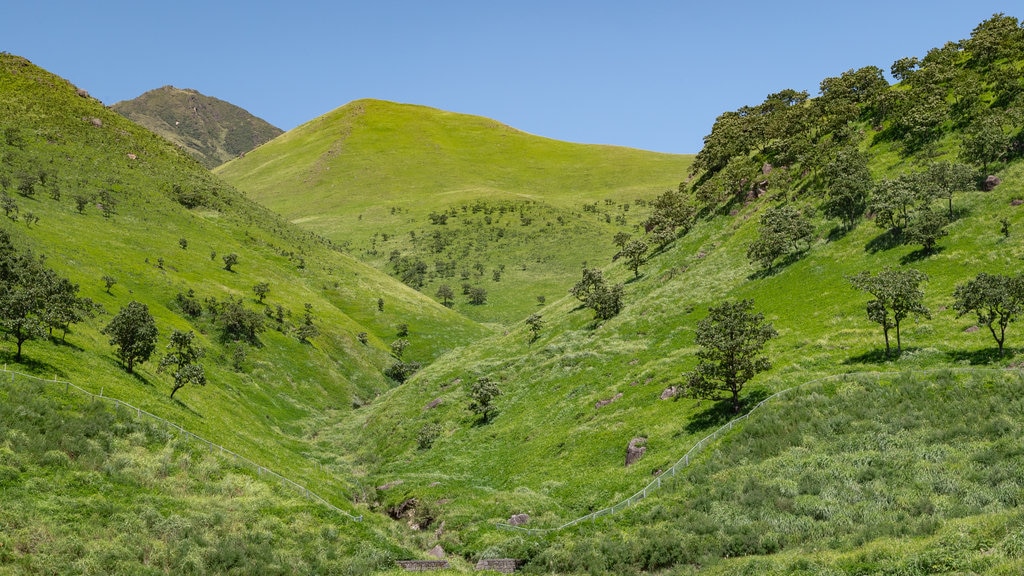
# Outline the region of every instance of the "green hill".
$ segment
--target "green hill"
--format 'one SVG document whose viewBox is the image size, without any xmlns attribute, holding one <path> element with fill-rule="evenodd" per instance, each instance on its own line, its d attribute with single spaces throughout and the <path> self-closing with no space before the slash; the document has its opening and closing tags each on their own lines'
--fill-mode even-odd
<svg viewBox="0 0 1024 576">
<path fill-rule="evenodd" d="M 511 323 L 530 313 L 537 305 L 537 295 L 555 299 L 568 291 L 583 262 L 604 263 L 618 251 L 609 239 L 619 230 L 635 234 L 645 216 L 645 202 L 669 188 L 676 188 L 689 167 L 690 156 L 660 154 L 619 147 L 572 144 L 530 135 L 485 118 L 441 111 L 427 107 L 361 99 L 298 127 L 257 150 L 217 169 L 216 173 L 290 221 L 329 238 L 355 256 L 398 277 L 433 297 L 442 283 L 455 290 L 454 308 L 477 321 Z M 482 286 L 488 293 L 487 305 L 467 304 L 460 285 Z"/>
<path fill-rule="evenodd" d="M 299 128 L 218 171 L 283 216 L 261 208 L 157 139 L 76 94 L 74 88 L 14 57 L 4 56 L 3 97 L 5 186 L 19 210 L 2 224 L 22 250 L 31 248 L 106 308 L 105 316 L 75 324 L 65 346 L 55 337 L 27 342 L 21 368 L 120 395 L 309 485 L 346 510 L 365 513 L 365 525 L 337 531 L 351 571 L 386 570 L 397 554 L 419 555 L 439 544 L 463 573 L 479 558 L 520 558 L 526 573 L 643 574 L 1018 574 L 1024 566 L 1022 542 L 1021 333 L 1019 322 L 1008 323 L 1004 350 L 964 300 L 983 291 L 964 287 L 982 273 L 1009 278 L 1010 297 L 999 304 L 1019 316 L 1024 297 L 1020 263 L 1024 258 L 1023 29 L 1016 19 L 998 15 L 976 27 L 970 38 L 894 64 L 900 83 L 891 87 L 879 68 L 866 67 L 823 80 L 820 96 L 787 90 L 720 116 L 695 158 L 566 145 L 498 129 L 492 121 L 373 101 L 357 102 Z M 169 377 L 145 363 L 134 378 L 122 371 L 99 329 L 129 297 L 149 301 L 160 326 L 194 327 L 208 352 L 209 386 L 183 389 L 177 402 L 168 399 Z M 695 374 L 707 317 L 723 302 L 747 300 L 777 332 L 737 398 L 700 398 Z M 49 520 L 64 459 L 44 442 L 8 423 L 0 446 L 0 482 L 42 477 L 43 497 L 19 488 L 17 506 Z M 193 285 L 200 299 L 240 295 L 248 308 L 271 313 L 257 347 L 222 339 L 223 323 L 206 310 L 189 320 L 176 294 Z M 103 436 L 115 449 L 90 451 L 111 490 L 135 491 L 116 472 L 145 481 L 137 466 L 162 449 L 181 461 L 189 446 L 167 446 L 144 429 L 136 437 Z M 261 552 L 230 537 L 259 538 L 240 513 L 202 540 L 181 538 L 154 521 L 143 538 L 188 542 L 210 567 L 232 553 L 240 566 Z M 926 275 L 900 302 L 912 304 L 898 320 L 851 280 L 887 269 Z M 299 572 L 335 532 L 312 534 L 302 521 L 280 549 Z M 472 287 L 487 286 L 488 304 L 442 306 L 432 299 L 439 284 L 463 279 Z M 584 259 L 611 286 L 596 300 L 568 295 Z M 269 488 L 259 488 L 277 520 L 266 532 L 283 538 L 298 505 Z M 601 171 L 599 163 L 572 162 L 595 151 L 637 155 L 638 169 L 665 176 L 633 176 L 623 155 L 617 170 Z M 178 482 L 211 491 L 244 471 L 209 461 L 210 480 L 175 475 Z M 1 515 L 18 532 L 3 562 L 31 562 L 32 530 Z M 617 231 L 650 243 L 638 261 L 613 257 Z M 400 386 L 380 375 L 398 356 L 424 365 Z M 306 302 L 320 334 L 302 343 Z M 205 495 L 166 504 L 194 525 L 203 519 L 179 513 Z M 498 388 L 488 412 L 473 388 Z M 271 291 L 262 305 L 251 288 L 268 277 Z M 240 255 L 232 273 L 217 259 L 231 251 Z M 626 465 L 627 445 L 645 447 L 639 460 Z M 81 214 L 68 196 L 91 194 Z M 120 496 L 98 510 L 125 510 Z M 526 182 L 550 193 L 526 197 Z M 466 317 L 504 324 L 493 331 Z M 102 275 L 119 278 L 106 295 Z M 276 304 L 288 313 L 276 330 Z"/>
<path fill-rule="evenodd" d="M 1020 327 L 1010 324 L 1005 355 L 973 313 L 957 315 L 954 289 L 981 273 L 1018 276 L 1024 251 L 1021 235 L 1024 171 L 1019 155 L 1019 63 L 1024 61 L 1024 35 L 1016 20 L 993 17 L 964 42 L 929 52 L 896 87 L 886 86 L 880 69 L 862 69 L 825 81 L 821 98 L 782 93 L 719 118 L 680 201 L 696 215 L 671 243 L 641 266 L 638 279 L 621 261 L 603 269 L 606 279 L 624 284 L 624 308 L 603 321 L 568 295 L 537 310 L 545 322 L 535 340 L 522 320 L 504 333 L 440 359 L 364 412 L 324 434 L 325 444 L 352 453 L 377 487 L 377 505 L 426 531 L 444 524 L 440 545 L 471 557 L 506 556 L 526 557 L 535 572 L 631 573 L 673 567 L 680 573 L 712 564 L 724 574 L 736 569 L 833 574 L 915 571 L 1019 571 L 1019 478 L 1024 466 L 1012 446 L 1019 375 Z M 627 514 L 611 515 L 597 523 L 539 535 L 496 529 L 516 514 L 528 514 L 527 528 L 549 529 L 625 501 L 732 416 L 729 404 L 686 398 L 687 375 L 697 364 L 694 334 L 709 308 L 724 301 L 749 299 L 779 333 L 765 348 L 773 368 L 755 377 L 741 395 L 747 409 L 774 392 L 843 373 L 862 374 L 864 390 L 813 391 L 787 397 L 782 424 L 747 423 L 710 448 L 679 484 Z M 887 268 L 924 272 L 923 302 L 930 313 L 903 319 L 900 350 L 886 354 L 882 328 L 868 317 L 870 295 L 854 289 L 850 277 Z M 750 246 L 768 240 L 768 216 L 782 208 L 794 210 L 786 222 L 806 219 L 811 230 L 765 263 Z M 496 414 L 485 422 L 470 410 L 470 385 L 485 377 L 497 383 Z M 987 160 L 971 152 L 983 124 L 997 118 L 996 153 Z M 806 462 L 821 467 L 813 486 L 783 488 Z M 970 171 L 970 181 L 950 188 L 929 174 L 946 169 Z M 905 474 L 891 473 L 923 457 L 954 471 L 952 476 L 921 468 Z M 858 212 L 846 219 L 838 201 L 850 190 L 865 192 Z M 836 496 L 849 491 L 897 506 L 885 512 Z M 646 452 L 639 464 L 624 466 L 627 444 L 645 438 Z M 927 218 L 949 212 L 929 246 L 922 243 Z M 824 536 L 844 531 L 843 521 L 861 526 L 858 536 L 839 541 Z M 901 447 L 886 457 L 862 445 L 868 436 L 880 449 Z M 934 369 L 965 369 L 963 376 L 935 377 Z M 997 175 L 1002 184 L 986 190 L 981 181 Z M 988 555 L 967 550 L 979 538 Z M 906 392 L 907 401 L 894 401 L 892 387 Z M 893 189 L 908 194 L 894 209 Z M 749 509 L 730 501 L 749 495 Z M 673 386 L 676 400 L 660 399 Z M 747 561 L 718 562 L 741 554 Z"/>
<path fill-rule="evenodd" d="M 204 95 L 194 90 L 165 86 L 145 93 L 131 100 L 122 101 L 112 105 L 111 109 L 175 143 L 208 168 L 212 168 L 244 154 L 281 134 L 282 130 L 230 103 Z"/>
<path fill-rule="evenodd" d="M 43 257 L 43 266 L 78 287 L 78 295 L 98 304 L 98 315 L 73 323 L 65 337 L 58 328 L 24 342 L 20 359 L 10 339 L 0 349 L 0 361 L 18 371 L 75 382 L 94 393 L 128 401 L 290 478 L 354 514 L 358 492 L 344 458 L 333 455 L 331 465 L 311 459 L 311 448 L 324 421 L 341 421 L 396 383 L 382 373 L 396 361 L 389 348 L 401 323 L 409 326 L 404 360 L 426 363 L 489 332 L 368 266 L 338 252 L 328 241 L 298 230 L 217 179 L 167 141 L 112 112 L 70 84 L 13 55 L 0 56 L 0 181 L 4 215 L 0 220 L 0 232 L 29 263 Z M 160 334 L 151 361 L 137 363 L 133 374 L 122 367 L 102 330 L 131 301 L 143 302 L 154 317 Z M 194 332 L 205 353 L 206 387 L 186 387 L 170 400 L 171 374 L 158 371 L 157 360 L 164 355 L 172 329 Z M 372 515 L 359 531 L 379 533 L 380 541 L 398 542 L 387 525 Z M 17 328 L 14 301 L 4 298 L 4 335 L 9 339 Z M 270 291 L 259 299 L 253 287 L 264 282 Z M 166 510 L 193 505 L 173 498 Z M 337 530 L 347 530 L 344 519 L 335 519 Z M 50 318 L 31 312 L 28 322 Z M 19 287 L 27 294 L 39 283 Z M 237 257 L 228 270 L 227 255 Z"/>
</svg>

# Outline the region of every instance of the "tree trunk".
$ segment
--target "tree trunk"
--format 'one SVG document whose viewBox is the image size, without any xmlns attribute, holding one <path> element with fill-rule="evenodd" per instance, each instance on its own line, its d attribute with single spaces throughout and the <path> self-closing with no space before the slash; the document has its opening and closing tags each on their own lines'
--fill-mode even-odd
<svg viewBox="0 0 1024 576">
<path fill-rule="evenodd" d="M 886 349 L 885 354 L 887 358 L 890 354 L 890 348 L 889 333 L 888 335 L 889 328 L 885 327 L 883 329 Z"/>
<path fill-rule="evenodd" d="M 895 326 L 896 330 L 897 345 L 897 349 L 898 355 L 902 355 L 901 340 L 900 327 L 900 323 L 896 322 Z"/>
</svg>

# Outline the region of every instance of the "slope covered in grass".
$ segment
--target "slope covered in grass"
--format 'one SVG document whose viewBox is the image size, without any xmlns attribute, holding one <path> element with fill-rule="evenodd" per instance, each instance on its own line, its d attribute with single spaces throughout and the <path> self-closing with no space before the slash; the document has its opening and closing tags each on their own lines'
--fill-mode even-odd
<svg viewBox="0 0 1024 576">
<path fill-rule="evenodd" d="M 19 370 L 70 380 L 96 393 L 121 398 L 216 441 L 272 469 L 311 486 L 339 506 L 350 506 L 353 495 L 344 468 L 326 470 L 309 464 L 307 439 L 317 433 L 313 424 L 327 413 L 340 420 L 394 384 L 382 372 L 395 361 L 389 350 L 399 324 L 410 325 L 405 360 L 425 363 L 487 331 L 371 268 L 335 251 L 329 242 L 292 227 L 219 180 L 167 142 L 76 91 L 75 87 L 16 56 L 0 55 L 0 169 L 6 213 L 0 223 L 19 251 L 45 257 L 45 264 L 80 287 L 80 294 L 102 307 L 95 317 L 73 325 L 69 334 L 25 342 Z M 138 364 L 133 375 L 122 368 L 101 329 L 131 300 L 147 305 L 161 333 L 152 360 Z M 206 353 L 202 361 L 208 383 L 204 388 L 187 387 L 169 400 L 171 376 L 156 369 L 172 330 L 193 330 Z M 251 338 L 238 338 L 214 312 L 232 301 L 264 327 Z M 0 349 L 0 362 L 16 364 L 15 344 L 8 341 Z M 303 341 L 296 329 L 305 325 L 306 305 L 316 334 Z M 190 317 L 181 302 L 192 290 L 199 311 Z M 261 303 L 252 288 L 266 282 L 270 291 Z M 235 254 L 238 262 L 228 270 L 223 256 Z M 107 290 L 104 277 L 114 280 Z"/>
<path fill-rule="evenodd" d="M 490 295 L 487 305 L 471 306 L 461 294 L 454 303 L 459 311 L 478 320 L 511 322 L 528 314 L 539 296 L 558 297 L 569 288 L 582 263 L 606 262 L 617 251 L 610 241 L 616 231 L 636 232 L 645 215 L 643 203 L 668 188 L 676 188 L 689 166 L 689 156 L 652 153 L 628 148 L 566 143 L 530 135 L 488 119 L 417 106 L 361 99 L 306 123 L 249 154 L 217 169 L 216 173 L 289 220 L 334 240 L 354 255 L 401 278 L 394 261 L 402 255 L 422 261 L 426 268 L 420 281 L 411 282 L 432 297 L 441 284 L 448 284 L 457 291 L 463 283 L 484 287 Z"/>
<path fill-rule="evenodd" d="M 634 559 L 621 566 L 604 563 L 604 543 L 623 541 L 628 554 L 643 552 L 642 519 L 628 520 L 618 529 L 612 517 L 588 539 L 584 556 L 571 535 L 555 546 L 550 539 L 497 530 L 494 525 L 522 512 L 530 516 L 528 527 L 548 528 L 618 503 L 632 495 L 730 417 L 729 406 L 691 399 L 680 393 L 696 363 L 694 333 L 709 307 L 727 300 L 750 299 L 780 334 L 765 347 L 773 368 L 753 379 L 741 395 L 747 408 L 773 392 L 839 373 L 912 371 L 949 367 L 1018 368 L 1022 337 L 1018 324 L 1010 324 L 1005 356 L 973 314 L 956 315 L 953 289 L 981 273 L 1018 276 L 1024 247 L 1021 235 L 1024 165 L 1012 152 L 1020 137 L 1019 104 L 997 97 L 999 86 L 984 84 L 965 125 L 941 115 L 924 142 L 900 132 L 899 119 L 869 117 L 867 103 L 848 102 L 842 133 L 797 121 L 786 139 L 750 148 L 710 174 L 699 172 L 689 193 L 698 216 L 686 233 L 649 259 L 636 280 L 621 262 L 603 269 L 606 277 L 625 286 L 625 306 L 617 316 L 601 322 L 569 296 L 536 309 L 546 322 L 534 341 L 524 321 L 504 333 L 438 361 L 354 420 L 324 433 L 323 450 L 344 445 L 365 469 L 381 509 L 406 513 L 403 519 L 424 529 L 445 523 L 441 544 L 469 555 L 523 555 L 545 560 L 536 568 L 599 573 L 706 562 L 709 558 L 817 548 L 818 534 L 811 527 L 799 537 L 763 548 L 725 545 L 679 544 L 679 534 L 715 528 L 700 524 L 704 509 L 679 521 L 658 552 L 681 546 L 686 555 L 648 565 Z M 925 250 L 906 229 L 892 227 L 878 218 L 881 206 L 861 210 L 848 226 L 825 207 L 840 188 L 829 175 L 840 155 L 852 150 L 865 157 L 867 204 L 884 192 L 883 180 L 911 174 L 918 178 L 938 163 L 978 160 L 964 152 L 974 124 L 987 115 L 1006 112 L 1005 149 L 999 160 L 973 166 L 971 182 L 946 197 L 926 185 L 909 203 L 910 219 L 954 209 L 933 247 Z M 1012 533 L 1020 487 L 998 481 L 991 489 L 1010 494 L 990 509 L 967 501 L 953 513 L 931 517 L 920 531 L 898 519 L 865 516 L 867 535 L 859 542 L 821 541 L 824 562 L 875 541 L 880 551 L 893 545 L 885 531 L 897 525 L 923 559 L 953 531 L 994 525 L 996 542 Z M 886 355 L 882 329 L 867 316 L 868 294 L 853 289 L 850 276 L 887 267 L 924 272 L 923 303 L 930 314 L 906 318 L 901 327 L 902 351 Z M 944 410 L 966 410 L 966 422 L 1016 418 L 1008 413 L 993 417 L 984 406 L 1015 397 L 1013 381 L 996 378 L 970 387 L 982 404 L 975 409 L 947 399 L 919 405 L 927 418 L 909 442 L 924 450 L 925 438 L 955 436 L 963 427 L 944 417 Z M 781 205 L 796 209 L 812 225 L 810 237 L 767 267 L 747 257 L 749 248 L 762 234 L 761 217 Z M 933 75 L 933 52 L 920 73 L 936 83 L 879 89 L 877 104 L 920 90 L 950 92 L 944 114 L 958 114 L 956 73 L 976 74 L 974 51 L 966 48 L 956 61 L 941 60 L 945 75 Z M 485 422 L 469 410 L 471 385 L 483 376 L 498 382 L 497 414 Z M 879 499 L 903 498 L 901 490 L 935 499 L 934 489 L 911 478 L 909 487 L 880 486 Z M 914 424 L 902 404 L 881 400 L 877 407 L 891 422 Z M 634 438 L 646 438 L 647 453 L 637 464 L 625 467 L 626 445 Z M 827 100 L 804 102 L 811 122 L 833 121 Z M 778 472 L 749 468 L 735 477 L 738 484 Z M 737 533 L 763 534 L 747 516 L 734 521 Z M 792 165 L 761 169 L 763 162 L 799 152 Z M 837 446 L 811 442 L 815 459 L 837 451 Z M 823 491 L 844 491 L 843 477 L 829 477 Z M 999 176 L 1001 184 L 985 192 L 979 183 L 988 175 Z M 819 410 L 798 415 L 827 430 Z M 997 66 L 1019 70 L 1024 51 Z M 985 442 L 1002 443 L 1013 433 L 997 429 Z M 827 502 L 837 515 L 850 514 L 850 503 Z M 1001 569 L 1015 566 L 1015 552 L 1008 552 Z M 1014 459 L 1007 470 L 1019 476 L 1022 465 Z M 984 456 L 969 452 L 953 466 Z M 843 411 L 843 401 L 833 397 L 831 410 Z M 860 415 L 857 426 L 869 426 L 872 416 Z M 690 496 L 713 485 L 695 483 Z M 594 566 L 572 562 L 589 554 Z M 674 386 L 676 400 L 660 399 Z M 1014 20 L 1010 35 L 1022 33 Z"/>
<path fill-rule="evenodd" d="M 136 420 L 133 411 L 115 410 L 98 401 L 88 402 L 57 387 L 5 374 L 0 389 L 0 477 L 5 502 L 0 511 L 0 572 L 7 574 L 198 574 L 221 573 L 270 574 L 367 574 L 393 566 L 393 559 L 409 557 L 410 552 L 394 544 L 388 527 L 372 517 L 358 523 L 314 503 L 203 445 L 169 433 L 165 425 Z"/>
</svg>

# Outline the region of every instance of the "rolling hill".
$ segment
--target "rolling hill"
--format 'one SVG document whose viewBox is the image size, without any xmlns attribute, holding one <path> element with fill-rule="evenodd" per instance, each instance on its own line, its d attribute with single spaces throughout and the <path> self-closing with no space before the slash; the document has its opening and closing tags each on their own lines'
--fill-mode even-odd
<svg viewBox="0 0 1024 576">
<path fill-rule="evenodd" d="M 453 308 L 477 321 L 511 323 L 525 316 L 537 306 L 537 297 L 558 298 L 568 290 L 584 261 L 592 265 L 609 261 L 617 250 L 610 240 L 616 232 L 636 233 L 647 212 L 645 203 L 666 189 L 677 187 L 689 167 L 690 156 L 652 153 L 628 148 L 565 143 L 524 133 L 492 120 L 419 106 L 360 99 L 295 128 L 250 154 L 217 168 L 217 174 L 290 221 L 333 240 L 353 255 L 433 296 L 443 283 L 460 293 L 460 285 L 482 286 L 488 293 L 488 305 L 470 305 L 459 295 Z M 420 274 L 405 274 L 406 263 L 421 264 Z"/>
<path fill-rule="evenodd" d="M 32 391 L 7 395 L 14 414 L 49 414 L 0 428 L 0 482 L 18 483 L 16 508 L 47 520 L 42 536 L 14 515 L 0 516 L 0 561 L 28 573 L 40 541 L 59 558 L 89 557 L 117 567 L 144 563 L 71 545 L 89 521 L 110 534 L 109 516 L 139 512 L 139 542 L 170 541 L 192 556 L 150 548 L 174 568 L 240 566 L 266 552 L 252 543 L 281 538 L 273 566 L 297 572 L 323 559 L 334 571 L 387 571 L 396 554 L 421 555 L 440 545 L 461 574 L 483 558 L 519 558 L 528 574 L 1019 574 L 1023 569 L 1022 335 L 1018 321 L 1008 324 L 1004 351 L 979 315 L 963 307 L 966 283 L 985 274 L 1019 280 L 1024 244 L 1023 76 L 1024 30 L 1016 19 L 996 14 L 963 40 L 896 63 L 900 83 L 890 87 L 881 68 L 866 67 L 823 80 L 821 96 L 785 90 L 719 117 L 704 149 L 693 158 L 553 142 L 518 133 L 491 121 L 378 101 L 358 101 L 294 130 L 217 171 L 245 194 L 197 167 L 166 143 L 76 94 L 75 88 L 15 57 L 3 56 L 2 95 L 4 187 L 19 209 L 1 223 L 22 250 L 31 248 L 106 309 L 100 317 L 75 324 L 64 345 L 57 337 L 28 341 L 19 368 L 87 383 L 196 430 L 309 485 L 346 510 L 365 513 L 365 525 L 345 527 L 262 485 L 232 492 L 209 517 L 183 512 L 252 475 L 125 421 L 98 437 L 88 406 L 49 406 Z M 99 330 L 129 297 L 148 301 L 160 326 L 194 327 L 208 352 L 209 385 L 167 399 L 168 377 L 145 362 L 134 378 L 121 369 Z M 745 300 L 775 328 L 762 364 L 740 391 L 738 414 L 729 399 L 699 397 L 691 386 L 706 320 L 720 304 Z M 920 275 L 900 326 L 853 279 L 888 269 Z M 215 313 L 230 295 L 269 318 L 256 347 L 224 338 Z M 622 292 L 620 304 L 604 316 L 568 292 L 584 262 Z M 87 477 L 118 493 L 104 502 L 86 485 L 71 494 L 94 517 L 70 516 L 65 536 L 53 521 L 57 484 Z M 486 305 L 436 303 L 435 286 L 462 281 L 489 289 Z M 651 243 L 634 271 L 626 258 L 612 259 L 616 231 Z M 181 523 L 211 536 L 198 538 L 147 511 L 160 494 Z M 381 375 L 398 357 L 423 365 L 400 385 Z M 213 308 L 190 320 L 178 295 L 190 287 Z M 255 499 L 271 510 L 257 530 L 239 503 Z M 86 458 L 30 427 L 61 429 Z M 163 479 L 155 462 L 200 462 Z M 319 334 L 301 342 L 308 302 Z M 474 387 L 498 391 L 482 416 Z M 266 303 L 253 294 L 254 284 L 270 279 Z M 145 551 L 128 537 L 117 550 Z M 237 252 L 234 272 L 218 259 Z M 118 277 L 107 295 L 102 276 Z M 90 195 L 82 210 L 71 198 Z M 3 358 L 15 365 L 12 343 Z"/>
<path fill-rule="evenodd" d="M 0 232 L 28 262 L 43 258 L 43 265 L 72 284 L 95 305 L 95 315 L 78 319 L 66 334 L 42 332 L 25 341 L 19 359 L 14 342 L 5 339 L 0 359 L 9 369 L 74 382 L 93 393 L 121 399 L 224 446 L 311 489 L 339 507 L 352 511 L 358 490 L 346 465 L 337 459 L 331 467 L 311 459 L 309 450 L 323 420 L 340 421 L 394 385 L 382 372 L 396 362 L 389 348 L 401 323 L 409 326 L 404 360 L 427 363 L 489 331 L 335 249 L 329 241 L 293 227 L 210 174 L 169 142 L 111 111 L 76 87 L 15 55 L 0 56 L 0 180 L 5 216 L 0 219 Z M 102 329 L 131 301 L 147 305 L 160 333 L 151 361 L 138 361 L 132 374 L 123 368 Z M 188 386 L 170 400 L 170 375 L 157 369 L 172 330 L 191 331 L 204 351 L 205 387 Z M 343 530 L 403 547 L 387 523 L 371 516 L 362 528 L 344 527 L 345 518 L 326 519 Z M 3 553 L 4 563 L 34 562 L 22 543 L 39 535 L 31 530 L 20 534 Z M 53 534 L 61 544 L 52 565 L 70 566 L 71 541 Z M 15 428 L 5 423 L 1 445 L 24 450 Z M 160 513 L 169 514 L 193 504 L 170 497 Z M 4 299 L 4 335 L 9 338 L 15 328 Z M 200 517 L 190 516 L 181 530 L 202 530 Z M 361 537 L 343 537 L 337 547 L 360 546 Z M 86 465 L 85 472 L 102 474 L 103 461 Z M 264 298 L 253 291 L 259 283 L 270 289 Z M 316 330 L 303 336 L 298 329 L 307 324 Z M 242 332 L 230 318 L 243 318 Z M 18 472 L 13 481 L 32 481 Z M 130 482 L 124 498 L 132 499 Z M 33 498 L 31 490 L 17 498 Z"/>
<path fill-rule="evenodd" d="M 116 112 L 175 143 L 206 167 L 211 168 L 238 157 L 281 134 L 282 130 L 230 103 L 202 94 L 195 90 L 165 86 L 145 93 L 133 99 L 115 103 L 110 108 Z"/>
</svg>

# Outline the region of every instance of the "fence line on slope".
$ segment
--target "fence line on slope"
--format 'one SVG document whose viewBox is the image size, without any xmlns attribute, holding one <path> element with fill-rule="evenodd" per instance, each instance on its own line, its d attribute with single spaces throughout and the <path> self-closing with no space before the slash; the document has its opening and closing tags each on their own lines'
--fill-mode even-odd
<svg viewBox="0 0 1024 576">
<path fill-rule="evenodd" d="M 13 384 L 16 376 L 27 380 L 34 381 L 44 384 L 63 385 L 67 394 L 73 390 L 82 394 L 87 398 L 112 403 L 115 409 L 121 407 L 129 412 L 135 412 L 137 419 L 147 417 L 167 427 L 175 430 L 180 434 L 193 440 L 207 445 L 211 452 L 218 450 L 221 455 L 234 458 L 237 463 L 255 469 L 259 476 L 268 476 L 293 489 L 306 498 L 325 506 L 343 516 L 360 523 L 363 519 L 362 515 L 355 516 L 341 509 L 306 487 L 221 445 L 212 442 L 194 433 L 175 423 L 146 411 L 120 399 L 104 396 L 102 389 L 98 395 L 70 382 L 58 380 L 55 375 L 53 380 L 46 379 L 10 370 L 5 366 L 0 372 L 11 375 L 9 381 Z"/>
<path fill-rule="evenodd" d="M 735 427 L 768 402 L 802 388 L 832 380 L 844 380 L 857 377 L 878 377 L 887 375 L 913 374 L 918 375 L 941 372 L 1006 372 L 1007 369 L 961 368 L 950 367 L 916 371 L 902 371 L 856 372 L 830 375 L 814 379 L 779 391 L 763 399 L 746 413 L 731 420 L 700 440 L 683 455 L 673 466 L 661 473 L 641 490 L 612 506 L 607 507 L 572 520 L 553 528 L 526 528 L 506 523 L 496 523 L 498 529 L 517 531 L 533 535 L 539 535 L 559 531 L 587 521 L 593 521 L 602 516 L 616 513 L 648 497 L 650 493 L 660 489 L 664 478 L 675 475 L 690 464 L 694 457 L 702 451 L 710 444 Z"/>
</svg>

